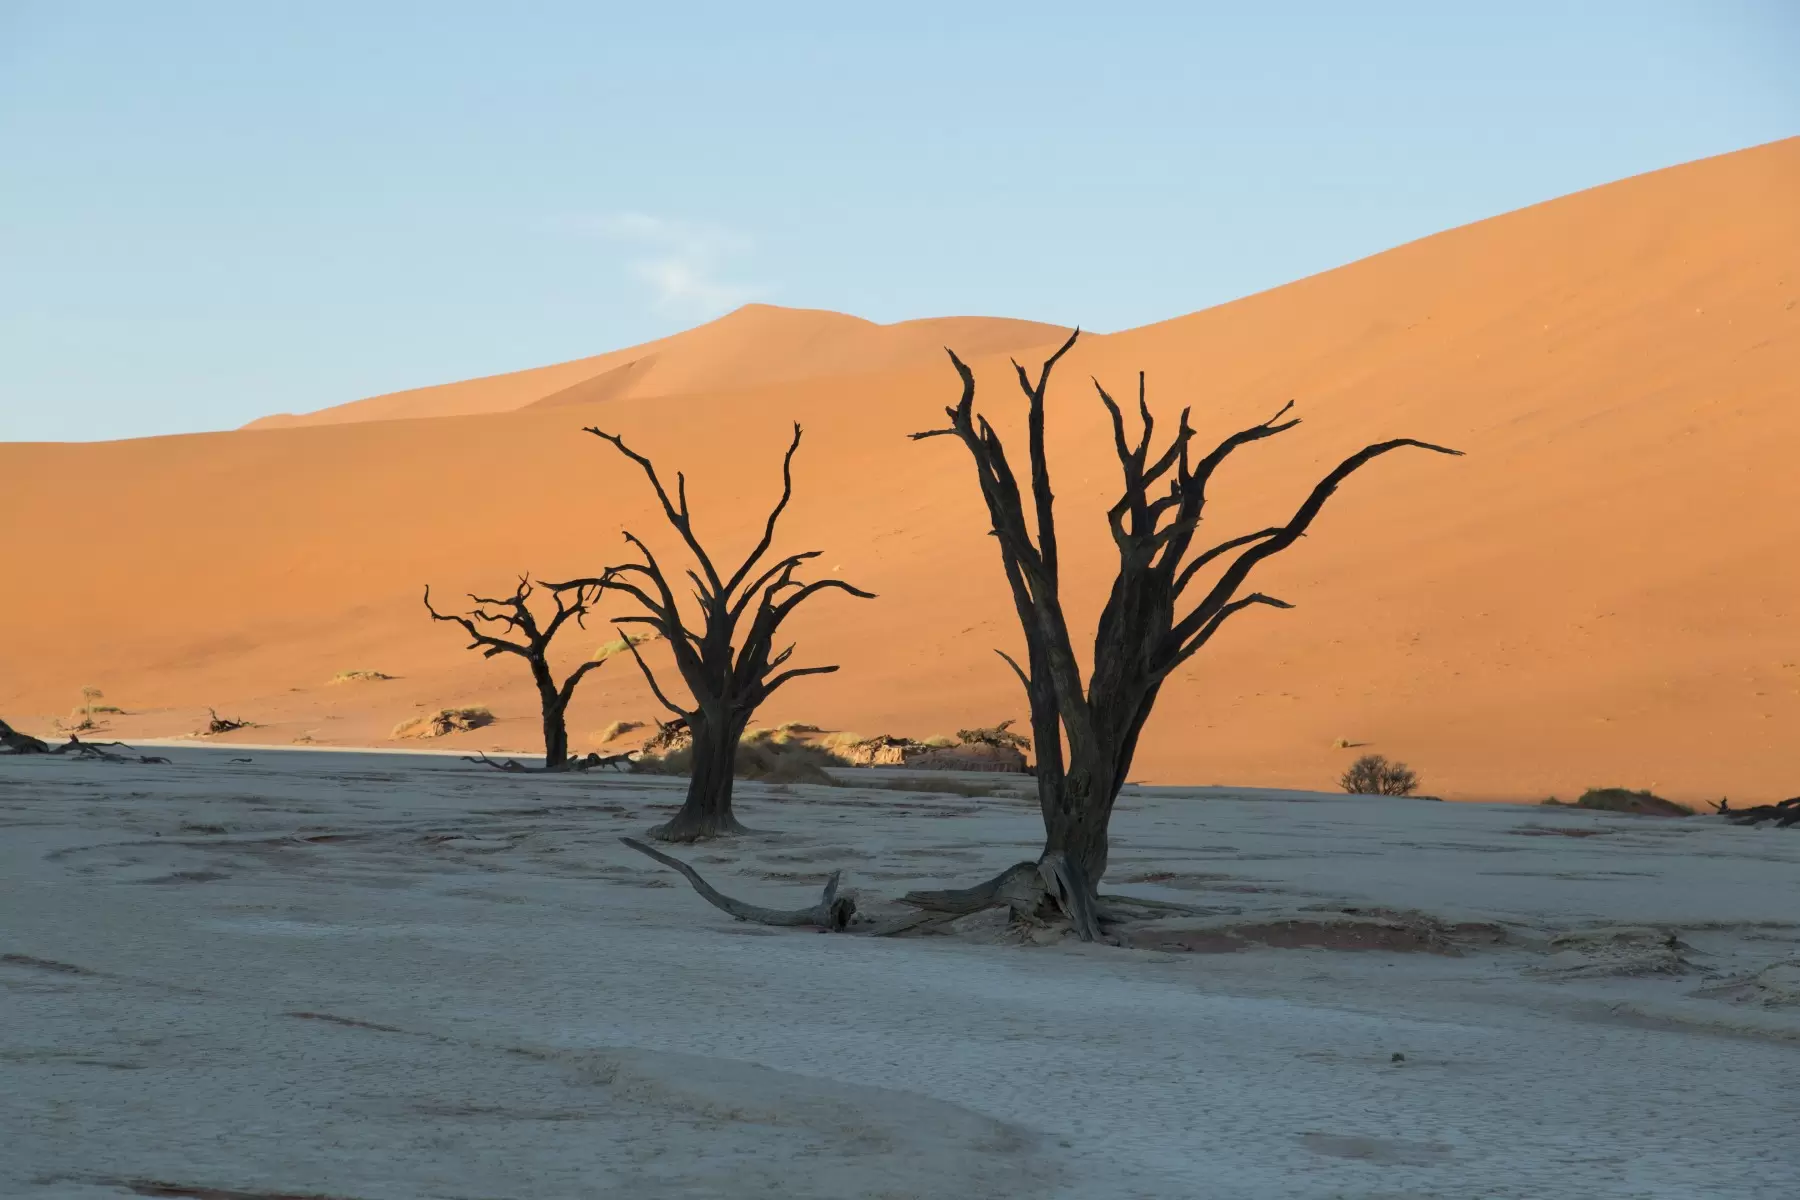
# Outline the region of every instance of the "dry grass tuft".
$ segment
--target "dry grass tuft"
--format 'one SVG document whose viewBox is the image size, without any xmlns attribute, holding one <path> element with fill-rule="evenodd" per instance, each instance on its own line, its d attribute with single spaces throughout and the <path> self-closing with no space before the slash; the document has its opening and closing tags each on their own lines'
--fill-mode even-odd
<svg viewBox="0 0 1800 1200">
<path fill-rule="evenodd" d="M 389 735 L 391 739 L 412 738 L 432 738 L 480 728 L 493 723 L 495 717 L 486 706 L 470 706 L 458 708 L 445 708 L 426 715 L 412 717 L 397 724 Z"/>
<path fill-rule="evenodd" d="M 593 657 L 594 661 L 604 661 L 618 654 L 624 653 L 633 647 L 658 639 L 661 635 L 652 631 L 645 633 L 631 633 L 603 644 L 597 649 Z"/>
<path fill-rule="evenodd" d="M 340 671 L 332 677 L 329 683 L 334 685 L 355 682 L 371 682 L 390 681 L 396 677 L 377 670 L 366 670 L 359 669 Z"/>
<path fill-rule="evenodd" d="M 607 744 L 626 734 L 643 728 L 643 722 L 616 720 L 607 725 L 597 736 L 599 743 Z"/>
<path fill-rule="evenodd" d="M 777 784 L 809 784 L 839 787 L 839 782 L 827 772 L 826 767 L 843 765 L 842 761 L 825 749 L 774 731 L 748 731 L 739 742 L 734 758 L 734 777 Z M 665 775 L 690 775 L 692 770 L 692 745 L 688 743 L 659 756 L 640 757 L 633 765 L 633 771 Z"/>
</svg>

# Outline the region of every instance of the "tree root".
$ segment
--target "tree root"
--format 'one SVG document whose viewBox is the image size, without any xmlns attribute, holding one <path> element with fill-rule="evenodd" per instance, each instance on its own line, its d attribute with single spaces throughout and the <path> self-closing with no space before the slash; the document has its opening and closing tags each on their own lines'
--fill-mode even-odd
<svg viewBox="0 0 1800 1200">
<path fill-rule="evenodd" d="M 1022 862 L 1013 865 L 995 877 L 973 887 L 949 890 L 909 892 L 900 898 L 902 903 L 934 912 L 962 916 L 1005 905 L 1017 911 L 1029 911 L 1036 907 L 1044 891 L 1036 862 Z"/>
<path fill-rule="evenodd" d="M 1017 918 L 1032 919 L 1049 904 L 1066 916 L 1078 938 L 1087 943 L 1101 938 L 1096 904 L 1083 872 L 1059 852 L 1050 852 L 1037 862 L 1019 862 L 994 878 L 969 888 L 937 891 L 915 891 L 901 897 L 901 902 L 932 912 L 963 916 L 997 907 L 1009 907 Z"/>
<path fill-rule="evenodd" d="M 874 937 L 887 937 L 909 932 L 930 932 L 948 925 L 965 914 L 922 910 L 876 923 L 870 928 L 860 931 L 863 936 Z"/>
<path fill-rule="evenodd" d="M 714 906 L 740 920 L 758 924 L 783 927 L 812 926 L 831 932 L 840 932 L 847 928 L 855 913 L 854 897 L 837 895 L 841 872 L 833 871 L 826 882 L 820 900 L 809 908 L 794 910 L 768 909 L 731 898 L 718 891 L 705 881 L 694 868 L 633 838 L 620 838 L 623 844 L 681 873 L 701 896 Z"/>
<path fill-rule="evenodd" d="M 875 922 L 857 932 L 864 936 L 881 937 L 934 931 L 964 917 L 996 908 L 1009 908 L 1016 923 L 1042 928 L 1066 920 L 1071 931 L 1083 942 L 1110 941 L 1102 932 L 1102 922 L 1115 925 L 1172 914 L 1215 916 L 1217 911 L 1169 902 L 1108 894 L 1097 896 L 1088 886 L 1083 872 L 1057 851 L 1036 862 L 1020 862 L 981 884 L 961 889 L 912 891 L 898 899 L 918 911 Z M 835 895 L 841 873 L 833 871 L 818 904 L 799 910 L 771 910 L 739 901 L 718 892 L 689 865 L 632 838 L 620 838 L 624 845 L 682 873 L 705 900 L 738 919 L 773 926 L 810 926 L 835 931 L 847 930 L 856 913 L 853 899 Z"/>
<path fill-rule="evenodd" d="M 647 831 L 647 836 L 659 841 L 684 844 L 746 834 L 753 832 L 736 819 L 735 815 L 728 811 L 691 820 L 686 819 L 680 811 L 667 822 L 653 827 Z"/>
</svg>

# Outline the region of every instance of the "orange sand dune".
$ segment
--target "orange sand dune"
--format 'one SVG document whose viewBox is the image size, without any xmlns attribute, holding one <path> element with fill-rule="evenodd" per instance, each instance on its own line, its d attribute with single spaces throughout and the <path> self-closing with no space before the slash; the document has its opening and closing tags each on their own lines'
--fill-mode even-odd
<svg viewBox="0 0 1800 1200">
<path fill-rule="evenodd" d="M 372 397 L 302 415 L 283 414 L 253 420 L 244 428 L 257 429 L 510 411 L 536 403 L 562 405 L 637 396 L 670 396 L 892 370 L 937 360 L 946 343 L 968 348 L 971 353 L 1023 354 L 1059 342 L 1068 330 L 1035 322 L 992 318 L 941 318 L 882 325 L 839 313 L 751 304 L 698 328 L 636 346 L 558 365 Z"/>
<path fill-rule="evenodd" d="M 1591 784 L 1650 786 L 1675 798 L 1754 800 L 1800 793 L 1800 327 L 1800 138 L 1621 182 L 1448 232 L 1291 285 L 1151 327 L 1081 341 L 1051 391 L 1067 594 L 1077 620 L 1091 622 L 1110 576 L 1103 510 L 1118 472 L 1088 374 L 1127 392 L 1141 367 L 1165 429 L 1185 403 L 1208 441 L 1297 399 L 1303 426 L 1238 457 L 1215 481 L 1216 537 L 1281 520 L 1327 466 L 1365 442 L 1404 433 L 1464 448 L 1467 458 L 1393 454 L 1348 483 L 1309 536 L 1255 580 L 1297 608 L 1245 612 L 1164 691 L 1135 772 L 1144 780 L 1328 786 L 1354 752 L 1331 748 L 1340 737 L 1412 763 L 1431 792 L 1454 798 L 1568 796 Z M 674 553 L 636 472 L 579 426 L 602 420 L 688 480 L 703 534 L 719 546 L 746 547 L 775 492 L 788 420 L 807 426 L 784 547 L 826 549 L 819 566 L 881 593 L 873 602 L 826 595 L 794 622 L 801 660 L 842 662 L 841 674 L 796 682 L 769 704 L 766 720 L 923 735 L 1025 714 L 1015 680 L 991 650 L 1019 642 L 966 455 L 951 441 L 906 442 L 905 433 L 938 424 L 956 386 L 947 364 L 905 356 L 877 373 L 755 380 L 692 355 L 652 393 L 592 373 L 565 381 L 556 403 L 454 418 L 253 430 L 96 445 L 0 445 L 0 510 L 23 515 L 0 535 L 18 581 L 0 592 L 0 713 L 40 729 L 92 683 L 133 713 L 112 726 L 134 736 L 190 729 L 205 703 L 264 723 L 248 740 L 368 742 L 423 705 L 489 703 L 502 721 L 454 745 L 532 747 L 530 690 L 514 663 L 478 659 L 418 607 L 419 588 L 497 590 L 517 571 L 586 573 L 622 556 L 621 524 Z M 608 721 L 656 714 L 627 661 L 590 675 L 573 720 L 578 746 Z M 985 409 L 1015 438 L 1020 404 L 1001 346 L 973 347 Z M 733 321 L 784 319 L 764 309 L 709 325 L 722 357 L 755 349 L 726 335 Z M 332 673 L 358 667 L 399 675 L 392 683 L 327 686 Z M 570 650 L 583 653 L 612 633 L 593 627 Z"/>
</svg>

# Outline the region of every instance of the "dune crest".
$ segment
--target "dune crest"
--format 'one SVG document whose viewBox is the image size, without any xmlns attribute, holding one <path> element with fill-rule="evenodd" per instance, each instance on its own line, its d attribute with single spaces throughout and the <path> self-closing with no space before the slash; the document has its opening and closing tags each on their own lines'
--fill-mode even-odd
<svg viewBox="0 0 1800 1200">
<path fill-rule="evenodd" d="M 566 363 L 373 397 L 302 414 L 280 414 L 254 420 L 242 428 L 262 429 L 511 411 L 536 404 L 562 405 L 636 396 L 671 396 L 900 369 L 936 360 L 947 343 L 978 353 L 1027 353 L 1067 335 L 1061 327 L 1013 319 L 969 317 L 924 319 L 885 325 L 834 312 L 749 304 L 705 325 L 654 341 Z"/>
</svg>

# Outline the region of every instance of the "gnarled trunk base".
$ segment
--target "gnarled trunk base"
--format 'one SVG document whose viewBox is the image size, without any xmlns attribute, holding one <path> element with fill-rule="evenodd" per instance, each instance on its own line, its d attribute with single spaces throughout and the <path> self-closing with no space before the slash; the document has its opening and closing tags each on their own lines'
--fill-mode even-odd
<svg viewBox="0 0 1800 1200">
<path fill-rule="evenodd" d="M 732 810 L 732 798 L 736 752 L 743 729 L 727 725 L 722 728 L 705 721 L 691 722 L 693 734 L 690 783 L 682 809 L 669 821 L 650 830 L 648 835 L 660 841 L 686 843 L 750 832 L 736 818 Z"/>
<path fill-rule="evenodd" d="M 694 805 L 686 805 L 671 820 L 648 830 L 646 835 L 659 841 L 675 843 L 689 843 L 721 837 L 744 834 L 751 831 L 736 820 L 728 805 L 723 811 L 693 811 Z"/>
</svg>

